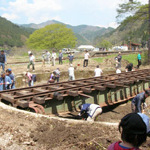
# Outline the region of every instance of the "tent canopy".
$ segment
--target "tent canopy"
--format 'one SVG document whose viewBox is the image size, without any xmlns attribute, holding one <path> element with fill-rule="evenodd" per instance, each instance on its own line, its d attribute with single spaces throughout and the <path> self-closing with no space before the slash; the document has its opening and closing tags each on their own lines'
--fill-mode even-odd
<svg viewBox="0 0 150 150">
<path fill-rule="evenodd" d="M 92 50 L 96 48 L 91 45 L 81 45 L 77 48 L 80 49 L 87 49 Z"/>
</svg>

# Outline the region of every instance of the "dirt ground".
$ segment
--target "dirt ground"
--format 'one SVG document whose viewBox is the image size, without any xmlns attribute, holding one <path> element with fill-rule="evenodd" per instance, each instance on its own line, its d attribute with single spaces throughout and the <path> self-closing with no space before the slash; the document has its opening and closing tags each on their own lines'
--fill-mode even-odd
<svg viewBox="0 0 150 150">
<path fill-rule="evenodd" d="M 63 120 L 51 118 L 43 117 L 39 115 L 32 115 L 28 112 L 25 113 L 21 111 L 17 111 L 8 106 L 2 106 L 5 104 L 0 103 L 0 149 L 3 150 L 105 150 L 113 142 L 120 140 L 120 134 L 118 131 L 118 124 L 121 118 L 128 113 L 130 113 L 130 103 L 125 104 L 118 106 L 114 108 L 110 108 L 110 111 L 105 112 L 100 116 L 98 118 L 96 122 L 92 123 L 76 120 L 77 121 L 71 120 Z M 82 64 L 84 60 L 76 60 L 73 64 L 80 70 L 94 70 L 95 66 L 99 64 L 104 71 L 107 66 L 107 71 L 111 70 L 114 67 L 113 60 L 108 60 L 104 64 L 100 64 L 93 60 L 91 60 L 88 68 L 83 68 Z M 67 70 L 70 64 L 61 65 L 51 66 L 47 65 L 43 68 L 41 63 L 36 63 L 36 73 L 41 72 L 48 71 L 50 72 L 59 67 L 62 72 Z M 11 68 L 16 75 L 21 73 L 27 69 L 27 64 L 20 64 L 18 65 L 7 65 L 6 69 L 7 68 Z M 150 137 L 142 147 L 141 146 L 142 150 L 150 150 Z M 107 125 L 107 123 L 115 123 L 113 124 Z M 90 75 L 94 77 L 94 73 Z M 149 115 L 149 111 L 145 112 Z M 142 68 L 147 68 L 146 66 Z M 77 65 L 80 64 L 80 66 Z"/>
<path fill-rule="evenodd" d="M 113 142 L 120 140 L 120 135 L 118 131 L 118 127 L 116 124 L 108 125 L 101 124 L 101 122 L 109 122 L 118 123 L 123 116 L 129 112 L 130 103 L 124 104 L 117 107 L 113 111 L 107 112 L 102 114 L 95 123 L 90 123 L 81 121 L 63 120 L 32 115 L 30 113 L 13 110 L 10 107 L 9 110 L 7 105 L 6 108 L 2 108 L 0 103 L 0 146 L 1 150 L 59 150 L 105 150 Z M 141 148 L 144 150 L 150 150 L 150 137 L 145 144 Z"/>
</svg>

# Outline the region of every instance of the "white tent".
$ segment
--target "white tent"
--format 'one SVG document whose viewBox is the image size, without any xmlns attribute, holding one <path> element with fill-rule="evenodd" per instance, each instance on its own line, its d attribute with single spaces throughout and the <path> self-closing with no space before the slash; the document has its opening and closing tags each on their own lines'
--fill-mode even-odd
<svg viewBox="0 0 150 150">
<path fill-rule="evenodd" d="M 96 48 L 91 45 L 81 45 L 77 48 L 80 50 L 94 50 Z"/>
</svg>

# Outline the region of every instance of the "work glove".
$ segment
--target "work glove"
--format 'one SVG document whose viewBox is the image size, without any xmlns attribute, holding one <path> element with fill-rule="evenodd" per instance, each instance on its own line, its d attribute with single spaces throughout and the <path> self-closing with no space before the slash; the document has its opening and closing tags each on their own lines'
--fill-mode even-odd
<svg viewBox="0 0 150 150">
<path fill-rule="evenodd" d="M 7 65 L 7 62 L 5 62 L 5 65 Z"/>
<path fill-rule="evenodd" d="M 10 84 L 10 82 L 6 82 L 6 84 Z"/>
<path fill-rule="evenodd" d="M 147 104 L 145 102 L 143 105 L 143 109 L 147 108 Z"/>
</svg>

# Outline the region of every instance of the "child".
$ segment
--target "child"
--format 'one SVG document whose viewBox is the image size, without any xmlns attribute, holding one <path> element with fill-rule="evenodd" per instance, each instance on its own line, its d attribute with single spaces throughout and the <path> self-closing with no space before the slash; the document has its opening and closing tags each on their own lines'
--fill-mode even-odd
<svg viewBox="0 0 150 150">
<path fill-rule="evenodd" d="M 121 119 L 121 121 L 119 125 L 119 130 L 121 134 L 121 137 L 122 141 L 119 141 L 112 144 L 108 147 L 108 150 L 140 150 L 139 148 L 145 141 L 146 143 L 147 136 L 150 136 L 150 126 L 149 121 L 150 121 L 149 117 L 144 114 L 140 113 L 130 113 Z"/>
</svg>

